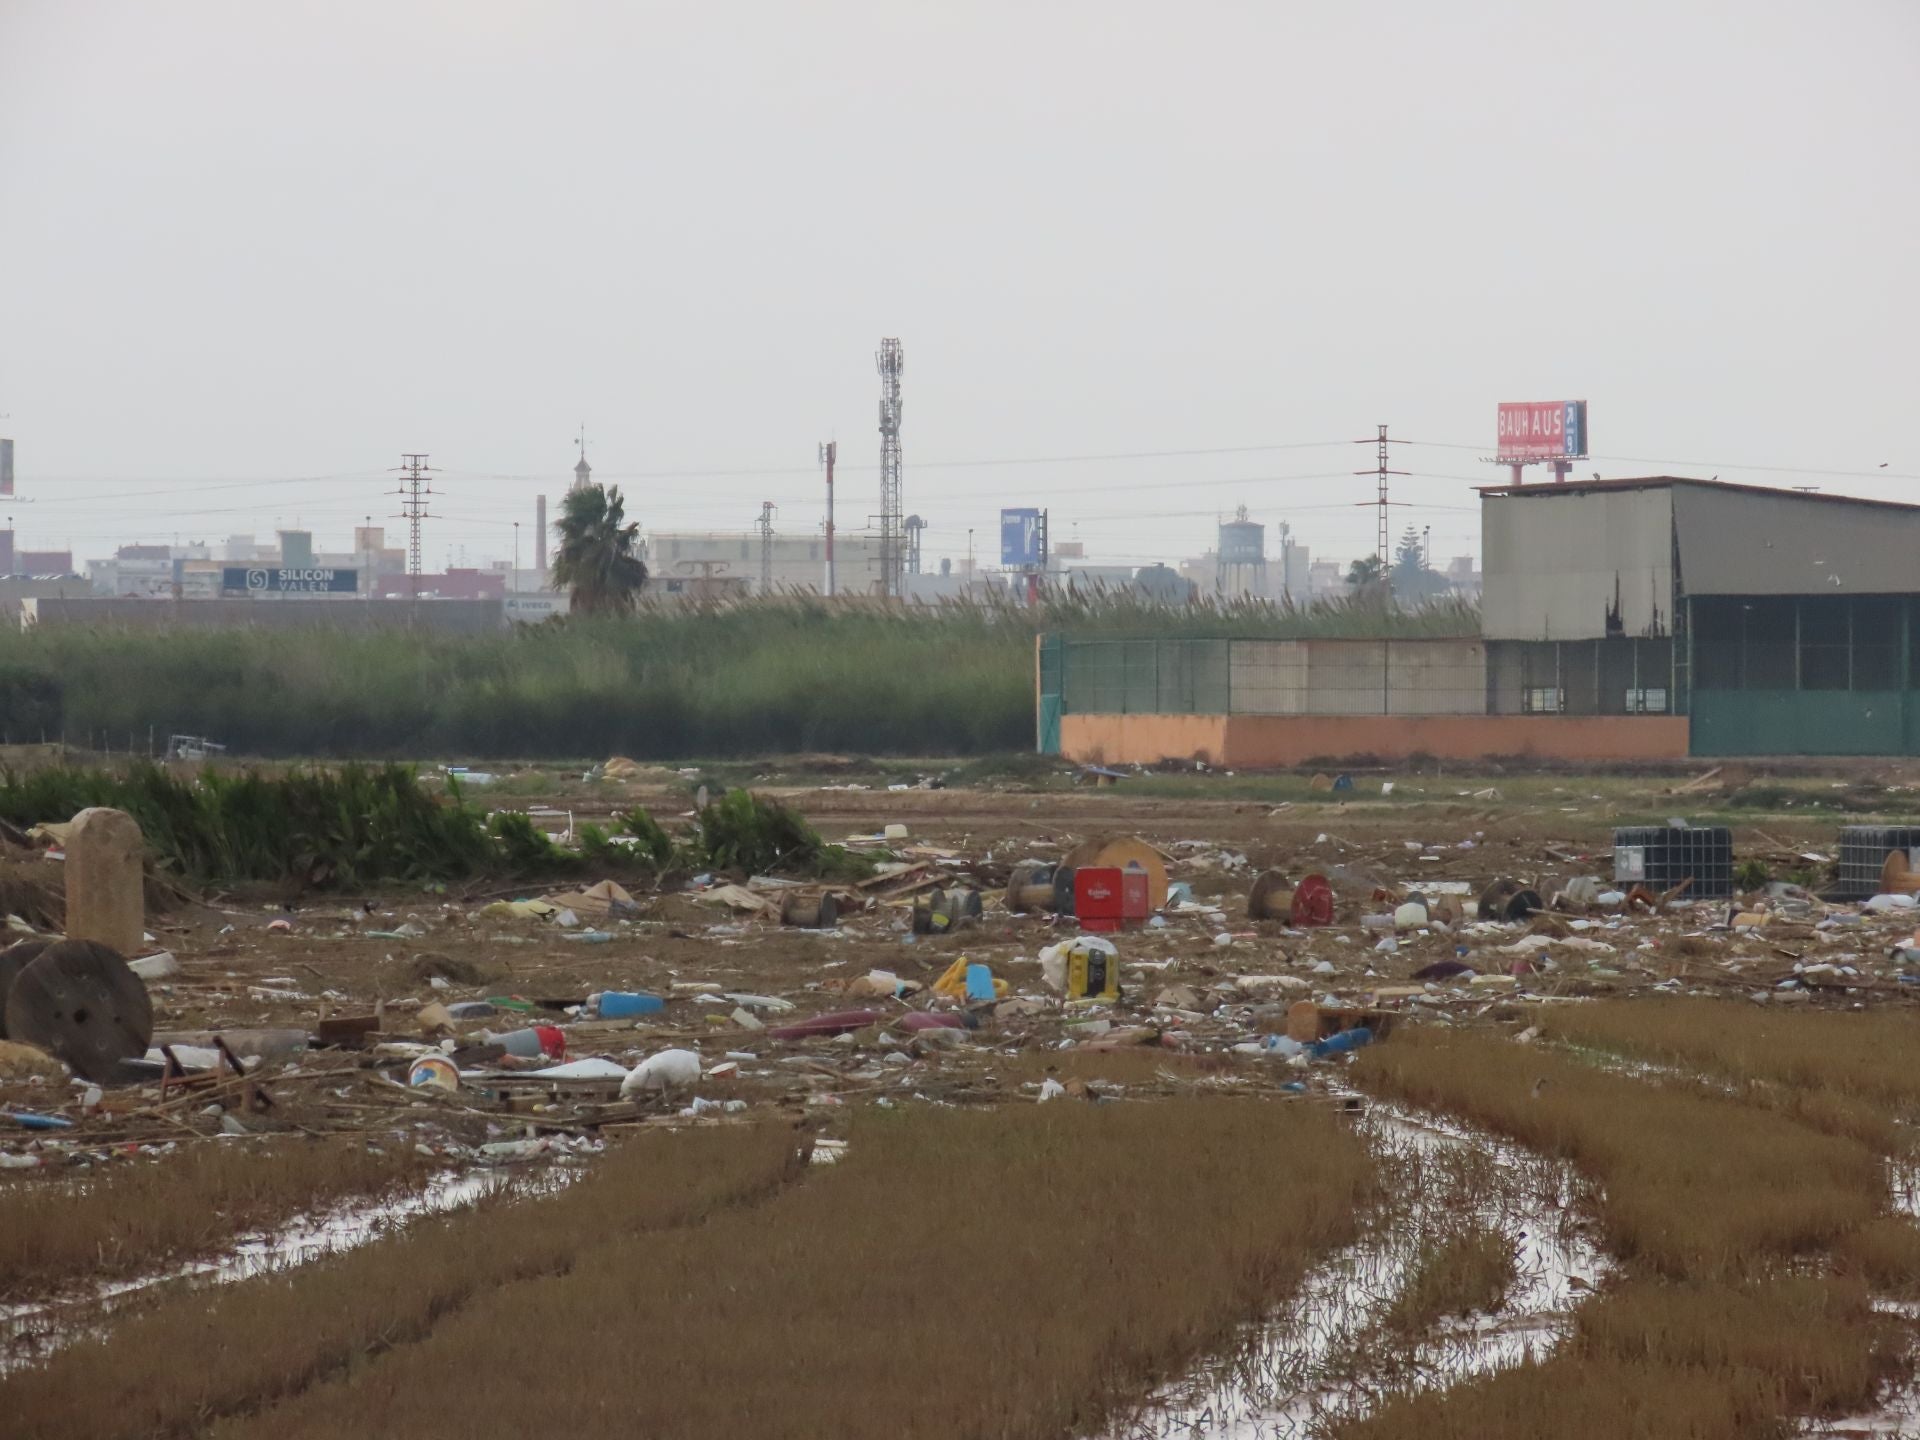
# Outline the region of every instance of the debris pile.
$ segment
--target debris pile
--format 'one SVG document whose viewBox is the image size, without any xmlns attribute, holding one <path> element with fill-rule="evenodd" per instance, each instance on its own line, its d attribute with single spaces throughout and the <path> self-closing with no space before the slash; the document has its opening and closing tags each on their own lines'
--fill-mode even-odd
<svg viewBox="0 0 1920 1440">
<path fill-rule="evenodd" d="M 1490 841 L 1482 828 L 1448 841 L 1352 840 L 1324 832 L 1292 843 L 1240 843 L 1051 830 L 936 845 L 898 820 L 830 847 L 808 840 L 811 875 L 726 870 L 459 898 L 435 886 L 409 903 L 207 909 L 140 936 L 130 961 L 111 945 L 33 933 L 1 956 L 1 1165 L 88 1164 L 149 1148 L 296 1131 L 386 1134 L 433 1155 L 488 1165 L 574 1154 L 624 1127 L 733 1124 L 772 1112 L 818 1128 L 850 1105 L 1104 1100 L 1199 1089 L 1338 1097 L 1345 1058 L 1408 1023 L 1524 1022 L 1528 1008 L 1626 992 L 1723 994 L 1776 1005 L 1912 994 L 1920 982 L 1919 886 L 1903 853 L 1886 861 L 1883 887 L 1861 902 L 1825 900 L 1793 881 L 1769 881 L 1726 899 L 1619 877 L 1623 857 L 1566 842 Z M 694 811 L 713 844 L 761 861 L 760 842 L 812 834 L 736 801 Z"/>
</svg>

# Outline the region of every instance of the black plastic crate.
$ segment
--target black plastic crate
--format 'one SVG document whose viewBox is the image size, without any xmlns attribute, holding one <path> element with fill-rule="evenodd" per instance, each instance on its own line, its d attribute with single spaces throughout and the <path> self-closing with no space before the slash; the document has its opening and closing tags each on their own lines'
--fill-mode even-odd
<svg viewBox="0 0 1920 1440">
<path fill-rule="evenodd" d="M 1734 893 L 1731 831 L 1724 827 L 1664 827 L 1626 827 L 1614 831 L 1614 877 L 1617 884 L 1642 883 L 1655 892 L 1670 889 L 1688 878 L 1692 881 L 1682 898 L 1725 898 Z"/>
<path fill-rule="evenodd" d="M 1889 853 L 1898 850 L 1906 853 L 1911 863 L 1920 866 L 1920 826 L 1847 826 L 1840 833 L 1838 881 L 1833 891 L 1839 899 L 1866 899 L 1879 892 L 1882 869 Z"/>
</svg>

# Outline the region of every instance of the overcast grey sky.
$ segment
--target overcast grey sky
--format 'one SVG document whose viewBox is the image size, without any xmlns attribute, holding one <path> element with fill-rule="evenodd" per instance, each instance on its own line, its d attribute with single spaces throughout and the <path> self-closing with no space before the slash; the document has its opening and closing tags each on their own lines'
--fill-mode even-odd
<svg viewBox="0 0 1920 1440">
<path fill-rule="evenodd" d="M 648 528 L 744 528 L 770 498 L 784 530 L 819 524 L 816 441 L 840 439 L 842 525 L 877 508 L 874 349 L 883 334 L 904 342 L 906 494 L 935 554 L 989 553 L 1001 505 L 1051 505 L 1056 533 L 1116 562 L 1197 553 L 1235 503 L 1334 557 L 1371 551 L 1370 450 L 1346 443 L 1385 421 L 1406 438 L 1395 524 L 1431 524 L 1437 558 L 1478 549 L 1473 483 L 1490 483 L 1496 401 L 1586 397 L 1601 472 L 1679 471 L 1917 499 L 1915 318 L 1920 315 L 1920 5 L 1911 0 L 1535 0 L 1408 3 L 644 3 L 358 0 L 0 0 L 0 416 L 18 445 L 20 541 L 105 555 L 117 540 L 206 539 L 304 522 L 327 549 L 364 515 L 392 512 L 387 468 L 415 449 L 445 468 L 427 558 L 506 556 L 516 518 L 530 557 L 533 493 L 564 489 L 581 419 L 598 477 L 620 480 Z M 1234 449 L 1092 462 L 949 466 L 938 462 Z"/>
</svg>

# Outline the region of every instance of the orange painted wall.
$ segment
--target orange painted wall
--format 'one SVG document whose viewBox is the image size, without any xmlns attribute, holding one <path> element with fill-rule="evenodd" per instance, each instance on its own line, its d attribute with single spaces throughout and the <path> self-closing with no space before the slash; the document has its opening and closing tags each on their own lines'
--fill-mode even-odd
<svg viewBox="0 0 1920 1440">
<path fill-rule="evenodd" d="M 1224 764 L 1230 718 L 1222 715 L 1128 714 L 1066 714 L 1061 717 L 1061 754 L 1079 763 L 1154 763 L 1164 759 L 1201 759 L 1210 764 Z"/>
<path fill-rule="evenodd" d="M 1514 716 L 1104 715 L 1070 714 L 1062 717 L 1062 754 L 1081 763 L 1150 763 L 1169 758 L 1202 758 L 1212 765 L 1252 768 L 1292 766 L 1314 758 L 1369 755 L 1398 760 L 1416 752 L 1452 760 L 1475 760 L 1490 756 L 1527 756 L 1568 760 L 1617 761 L 1685 759 L 1689 752 L 1689 722 L 1685 716 Z"/>
</svg>

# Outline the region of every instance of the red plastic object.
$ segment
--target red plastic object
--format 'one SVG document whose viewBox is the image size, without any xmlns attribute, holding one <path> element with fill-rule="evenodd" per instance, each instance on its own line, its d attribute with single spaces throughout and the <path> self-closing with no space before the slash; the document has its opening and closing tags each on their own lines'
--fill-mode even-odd
<svg viewBox="0 0 1920 1440">
<path fill-rule="evenodd" d="M 939 1028 L 966 1029 L 965 1025 L 959 1015 L 951 1013 L 909 1012 L 898 1017 L 894 1023 L 901 1030 L 912 1032 Z"/>
<path fill-rule="evenodd" d="M 1144 924 L 1152 914 L 1150 878 L 1146 870 L 1136 864 L 1121 871 L 1121 917 L 1123 922 L 1130 925 Z"/>
<path fill-rule="evenodd" d="M 1097 932 L 1119 930 L 1123 922 L 1123 873 L 1118 867 L 1081 867 L 1074 872 L 1075 916 L 1082 929 Z"/>
<path fill-rule="evenodd" d="M 534 1025 L 533 1028 L 538 1038 L 542 1052 L 549 1057 L 557 1060 L 564 1059 L 567 1047 L 565 1032 L 557 1026 L 549 1025 Z"/>
<path fill-rule="evenodd" d="M 1296 888 L 1292 907 L 1291 922 L 1295 927 L 1304 928 L 1332 925 L 1334 918 L 1334 895 L 1329 882 L 1324 875 L 1314 873 L 1306 876 Z"/>
<path fill-rule="evenodd" d="M 878 1022 L 884 1017 L 879 1012 L 868 1009 L 825 1014 L 790 1024 L 772 1028 L 766 1032 L 770 1038 L 778 1040 L 801 1039 L 818 1036 L 832 1036 L 857 1030 Z"/>
</svg>

